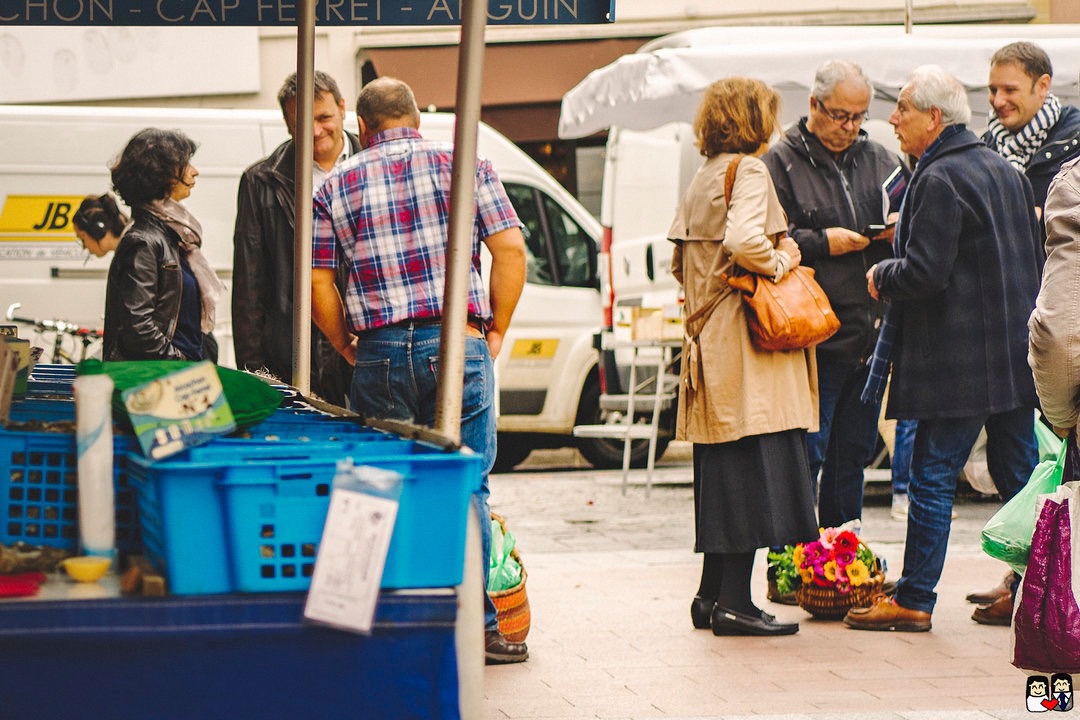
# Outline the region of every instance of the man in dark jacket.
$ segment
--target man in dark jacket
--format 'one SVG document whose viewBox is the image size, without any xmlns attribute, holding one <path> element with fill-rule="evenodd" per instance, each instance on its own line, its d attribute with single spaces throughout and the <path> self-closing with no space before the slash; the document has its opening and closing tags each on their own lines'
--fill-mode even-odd
<svg viewBox="0 0 1080 720">
<path fill-rule="evenodd" d="M 1049 186 L 1064 162 L 1080 154 L 1080 110 L 1072 106 L 1063 106 L 1050 91 L 1053 70 L 1049 57 L 1043 49 L 1031 42 L 1015 42 L 1001 48 L 992 56 L 988 84 L 989 100 L 994 115 L 982 139 L 1019 170 L 1025 173 L 1031 183 L 1037 208 L 1041 217 Z"/>
<path fill-rule="evenodd" d="M 803 264 L 812 267 L 841 323 L 840 331 L 816 348 L 819 391 L 819 430 L 806 436 L 812 477 L 820 477 L 818 512 L 820 526 L 832 527 L 861 517 L 865 466 L 876 445 L 879 404 L 860 402 L 860 394 L 866 380 L 866 362 L 874 346 L 882 305 L 867 293 L 865 273 L 877 261 L 892 256 L 891 231 L 869 230 L 870 238 L 860 233 L 870 225 L 884 225 L 881 184 L 900 164 L 899 159 L 860 130 L 872 96 L 872 85 L 860 66 L 844 60 L 831 60 L 817 69 L 809 102 L 810 110 L 764 157 L 789 222 L 789 232 L 799 246 Z"/>
<path fill-rule="evenodd" d="M 965 128 L 970 116 L 964 86 L 935 65 L 918 68 L 900 93 L 891 120 L 903 151 L 919 158 L 900 209 L 895 242 L 897 258 L 879 261 L 867 274 L 868 292 L 891 299 L 874 355 L 868 392 L 883 387 L 889 358 L 894 361 L 886 416 L 917 420 L 911 465 L 910 498 L 903 571 L 893 598 L 881 598 L 870 607 L 849 610 L 844 623 L 861 630 L 929 631 L 950 530 L 950 516 L 958 476 L 982 428 L 986 428 L 991 471 L 1005 501 L 1024 486 L 1038 460 L 1033 424 L 1034 382 L 1027 362 L 1028 322 L 1039 289 L 1042 249 L 1029 180 Z"/>
<path fill-rule="evenodd" d="M 237 367 L 254 371 L 265 370 L 284 382 L 292 382 L 293 314 L 293 281 L 296 100 L 297 86 L 295 73 L 288 77 L 277 95 L 291 139 L 245 171 L 240 180 L 234 238 L 232 312 L 234 343 Z M 314 81 L 313 191 L 318 188 L 337 162 L 359 150 L 359 139 L 344 130 L 345 102 L 335 81 L 327 74 L 316 70 Z M 343 407 L 351 380 L 351 369 L 312 323 L 311 393 Z"/>
<path fill-rule="evenodd" d="M 1050 59 L 1043 49 L 1031 42 L 1015 42 L 1002 47 L 992 56 L 988 83 L 989 99 L 994 115 L 982 139 L 1028 177 L 1032 185 L 1035 204 L 1040 217 L 1040 226 L 1045 236 L 1042 214 L 1050 184 L 1064 163 L 1080 155 L 1080 110 L 1072 106 L 1062 106 L 1050 90 L 1053 70 Z M 967 601 L 980 604 L 971 617 L 980 624 L 1011 625 L 1013 602 L 1021 576 L 1009 570 L 1001 584 L 990 590 L 968 594 Z"/>
</svg>

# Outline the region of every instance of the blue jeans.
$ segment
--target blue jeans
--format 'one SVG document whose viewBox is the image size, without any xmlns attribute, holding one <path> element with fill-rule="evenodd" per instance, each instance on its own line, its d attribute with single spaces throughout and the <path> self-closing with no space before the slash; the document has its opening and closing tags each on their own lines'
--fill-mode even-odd
<svg viewBox="0 0 1080 720">
<path fill-rule="evenodd" d="M 833 527 L 862 516 L 864 467 L 871 458 L 877 441 L 877 425 L 880 403 L 865 404 L 859 398 L 866 381 L 869 366 L 862 363 L 853 365 L 818 360 L 819 407 L 819 431 L 807 435 L 807 448 L 812 482 L 821 474 L 818 492 L 818 519 L 821 527 Z"/>
<path fill-rule="evenodd" d="M 363 333 L 360 338 L 350 394 L 352 409 L 372 418 L 402 420 L 428 427 L 434 426 L 441 326 L 437 325 L 404 323 Z M 480 486 L 474 495 L 474 505 L 480 518 L 486 630 L 498 629 L 496 610 L 486 592 L 489 569 L 491 537 L 488 476 L 496 457 L 496 418 L 494 404 L 495 388 L 493 364 L 486 340 L 466 336 L 465 357 L 465 372 L 460 426 L 461 444 L 482 456 Z"/>
<path fill-rule="evenodd" d="M 893 451 L 891 462 L 892 494 L 907 494 L 910 480 L 912 451 L 918 420 L 899 420 L 896 424 Z"/>
<path fill-rule="evenodd" d="M 984 424 L 987 432 L 987 458 L 989 471 L 1004 501 L 1012 498 L 1026 483 L 1038 461 L 1033 411 L 1029 406 L 1001 413 L 959 418 L 918 420 L 912 455 L 910 484 L 908 490 L 909 504 L 903 574 L 897 584 L 895 599 L 901 607 L 928 612 L 933 611 L 937 596 L 934 590 L 942 572 L 951 526 L 951 513 L 958 477 Z"/>
</svg>

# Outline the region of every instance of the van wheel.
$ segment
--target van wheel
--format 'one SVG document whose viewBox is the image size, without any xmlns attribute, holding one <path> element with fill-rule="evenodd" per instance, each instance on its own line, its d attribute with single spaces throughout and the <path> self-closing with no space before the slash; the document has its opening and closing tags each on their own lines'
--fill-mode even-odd
<svg viewBox="0 0 1080 720">
<path fill-rule="evenodd" d="M 624 444 L 623 440 L 612 438 L 577 438 L 577 446 L 583 457 L 596 469 L 622 469 Z M 590 380 L 583 390 L 578 413 L 578 424 L 604 424 L 613 423 L 617 419 L 602 412 L 599 406 L 600 391 L 598 383 L 594 380 Z M 645 439 L 632 442 L 630 462 L 632 468 L 646 468 L 648 460 L 649 442 Z M 661 458 L 670 441 L 661 427 L 656 444 L 656 459 Z"/>
<path fill-rule="evenodd" d="M 529 435 L 521 433 L 499 433 L 497 437 L 497 454 L 492 471 L 498 473 L 509 472 L 527 458 L 534 446 Z"/>
</svg>

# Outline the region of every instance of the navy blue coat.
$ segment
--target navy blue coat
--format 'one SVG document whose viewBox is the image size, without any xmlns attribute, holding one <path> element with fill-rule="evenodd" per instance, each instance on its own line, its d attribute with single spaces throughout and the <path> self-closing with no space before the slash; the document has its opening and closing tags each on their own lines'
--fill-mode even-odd
<svg viewBox="0 0 1080 720">
<path fill-rule="evenodd" d="M 865 276 L 868 269 L 881 259 L 892 257 L 892 246 L 886 241 L 874 241 L 861 251 L 831 257 L 825 229 L 834 226 L 844 227 L 857 232 L 869 224 L 883 222 L 881 182 L 901 163 L 898 158 L 861 131 L 852 145 L 836 159 L 807 128 L 805 117 L 785 133 L 784 138 L 762 157 L 771 174 L 779 199 L 788 217 L 789 233 L 799 245 L 803 265 L 812 267 L 841 324 L 839 332 L 816 347 L 818 361 L 855 365 L 867 357 L 873 349 L 884 304 L 872 300 L 867 291 Z"/>
<path fill-rule="evenodd" d="M 887 417 L 917 419 L 968 417 L 996 413 L 1037 404 L 1033 380 L 1027 361 L 1028 340 L 1027 323 L 1040 287 L 1042 251 L 1031 186 L 1028 179 L 966 129 L 945 139 L 940 147 L 917 163 L 902 207 L 897 240 L 902 257 L 879 262 L 873 278 L 880 293 L 897 304 L 900 320 L 887 413 Z"/>
</svg>

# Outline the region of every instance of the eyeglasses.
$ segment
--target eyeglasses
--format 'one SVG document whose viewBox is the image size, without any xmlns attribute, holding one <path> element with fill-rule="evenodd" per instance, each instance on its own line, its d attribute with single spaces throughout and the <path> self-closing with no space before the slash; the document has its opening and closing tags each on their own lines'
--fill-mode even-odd
<svg viewBox="0 0 1080 720">
<path fill-rule="evenodd" d="M 820 99 L 817 102 L 817 106 L 820 111 L 838 125 L 843 125 L 850 122 L 854 125 L 859 125 L 867 119 L 868 115 L 868 111 L 853 114 L 843 111 L 833 111 L 828 109 Z"/>
</svg>

